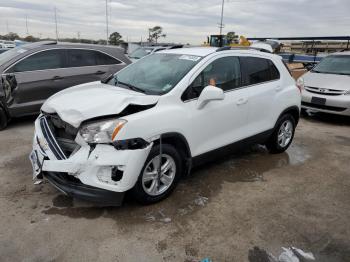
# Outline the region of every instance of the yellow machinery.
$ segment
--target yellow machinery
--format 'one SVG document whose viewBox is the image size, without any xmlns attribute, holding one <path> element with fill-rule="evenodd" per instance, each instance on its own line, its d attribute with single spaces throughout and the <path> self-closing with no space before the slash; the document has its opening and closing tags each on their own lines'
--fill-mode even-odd
<svg viewBox="0 0 350 262">
<path fill-rule="evenodd" d="M 228 35 L 210 35 L 212 36 L 208 37 L 207 42 L 203 45 L 206 46 L 219 47 L 228 46 L 235 47 L 250 46 L 251 43 L 243 36 L 240 36 L 239 39 L 235 40 L 228 39 L 227 36 Z"/>
</svg>

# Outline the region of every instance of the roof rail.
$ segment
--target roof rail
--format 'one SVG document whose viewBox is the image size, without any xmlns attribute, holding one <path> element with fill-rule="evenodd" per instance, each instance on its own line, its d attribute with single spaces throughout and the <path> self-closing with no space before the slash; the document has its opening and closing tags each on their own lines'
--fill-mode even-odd
<svg viewBox="0 0 350 262">
<path fill-rule="evenodd" d="M 215 51 L 217 52 L 231 50 L 254 50 L 267 53 L 272 53 L 268 50 L 263 48 L 251 47 L 234 47 L 227 46 L 219 48 Z"/>
<path fill-rule="evenodd" d="M 49 41 L 41 41 L 40 43 L 43 45 L 52 45 L 57 44 L 57 41 L 51 41 L 47 40 Z"/>
</svg>

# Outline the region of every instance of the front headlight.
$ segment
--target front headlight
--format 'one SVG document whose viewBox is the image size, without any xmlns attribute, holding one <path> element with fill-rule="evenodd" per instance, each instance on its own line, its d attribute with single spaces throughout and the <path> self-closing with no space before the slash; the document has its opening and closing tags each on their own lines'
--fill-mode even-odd
<svg viewBox="0 0 350 262">
<path fill-rule="evenodd" d="M 88 123 L 80 128 L 79 132 L 82 137 L 87 143 L 91 143 L 95 144 L 100 143 L 111 143 L 114 139 L 123 126 L 127 123 L 127 121 L 122 119 L 116 119 L 112 120 L 108 120 L 100 121 L 92 123 Z"/>
</svg>

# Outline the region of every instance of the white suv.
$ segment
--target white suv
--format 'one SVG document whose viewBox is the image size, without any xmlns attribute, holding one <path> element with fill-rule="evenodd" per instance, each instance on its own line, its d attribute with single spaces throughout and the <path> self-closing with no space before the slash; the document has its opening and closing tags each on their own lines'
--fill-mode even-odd
<svg viewBox="0 0 350 262">
<path fill-rule="evenodd" d="M 284 152 L 291 143 L 299 117 L 301 98 L 299 90 L 279 56 L 254 50 L 250 50 L 219 48 L 188 48 L 162 51 L 148 56 L 120 71 L 103 82 L 94 82 L 73 87 L 60 92 L 49 98 L 42 108 L 41 113 L 35 123 L 35 134 L 31 158 L 35 178 L 46 177 L 55 187 L 69 195 L 93 201 L 102 202 L 106 205 L 121 205 L 125 192 L 130 191 L 137 200 L 143 203 L 154 203 L 168 196 L 177 184 L 181 176 L 189 173 L 192 167 L 208 159 L 212 159 L 238 146 L 259 143 L 265 144 L 272 153 Z"/>
</svg>

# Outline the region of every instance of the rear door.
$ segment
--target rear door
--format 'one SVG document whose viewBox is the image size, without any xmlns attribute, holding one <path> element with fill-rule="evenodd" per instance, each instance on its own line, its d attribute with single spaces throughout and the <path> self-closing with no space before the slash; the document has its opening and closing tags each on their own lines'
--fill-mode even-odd
<svg viewBox="0 0 350 262">
<path fill-rule="evenodd" d="M 275 119 L 272 116 L 276 115 L 271 111 L 273 110 L 277 94 L 282 90 L 280 74 L 277 68 L 270 59 L 259 57 L 248 57 L 240 57 L 241 62 L 243 83 L 250 91 L 250 109 L 248 118 L 250 123 L 248 128 L 250 136 L 266 131 L 273 128 Z"/>
<path fill-rule="evenodd" d="M 31 114 L 39 112 L 42 103 L 50 96 L 62 89 L 63 79 L 61 71 L 66 65 L 66 57 L 65 50 L 61 49 L 51 49 L 42 51 L 32 54 L 16 63 L 6 71 L 6 74 L 14 74 L 17 82 L 17 86 L 12 92 L 13 101 L 9 107 L 10 112 L 16 115 L 20 115 Z"/>
<path fill-rule="evenodd" d="M 116 72 L 126 65 L 119 60 L 105 53 L 96 50 L 84 49 L 70 49 L 67 51 L 68 55 L 68 65 L 69 69 L 66 76 L 69 82 L 69 85 L 72 86 L 84 83 L 100 80 Z"/>
</svg>

